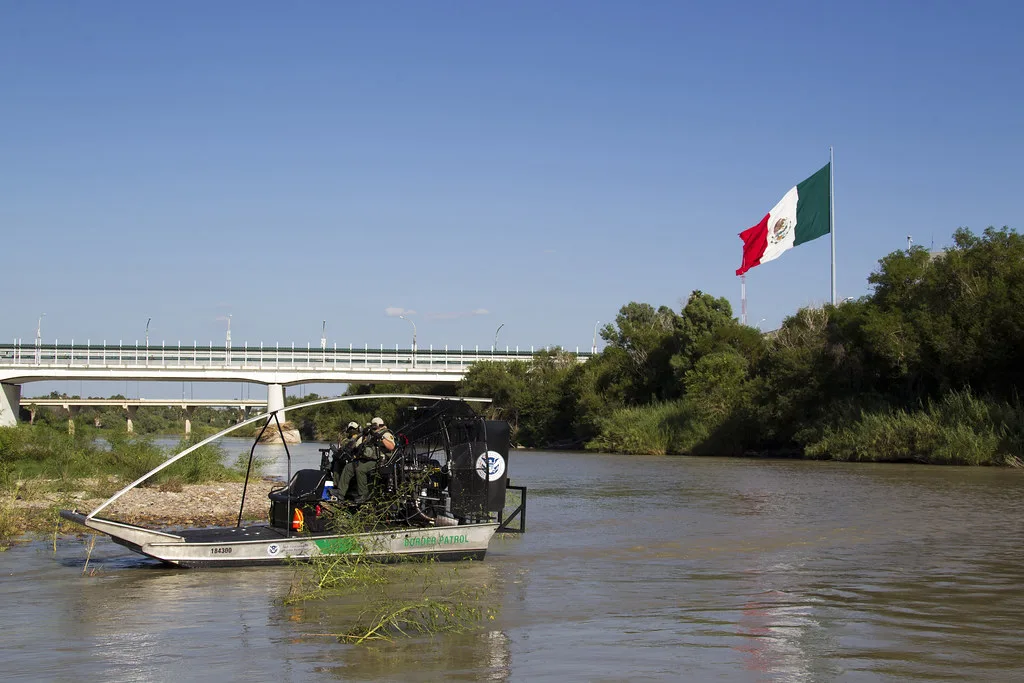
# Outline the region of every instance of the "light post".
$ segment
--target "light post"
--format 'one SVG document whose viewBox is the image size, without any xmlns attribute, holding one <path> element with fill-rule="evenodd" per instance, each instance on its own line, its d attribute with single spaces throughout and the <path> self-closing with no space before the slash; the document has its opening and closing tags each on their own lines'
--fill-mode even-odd
<svg viewBox="0 0 1024 683">
<path fill-rule="evenodd" d="M 227 326 L 225 346 L 225 364 L 230 363 L 231 357 L 231 324 L 232 314 L 227 315 Z"/>
<path fill-rule="evenodd" d="M 326 338 L 326 320 L 324 320 L 322 326 L 322 333 L 320 343 L 322 351 L 326 350 L 327 343 Z"/>
<path fill-rule="evenodd" d="M 505 323 L 501 323 L 495 331 L 494 340 L 492 347 L 492 352 L 496 351 L 497 347 L 498 334 L 503 327 Z"/>
<path fill-rule="evenodd" d="M 597 351 L 597 345 L 596 341 L 597 337 L 598 326 L 601 322 L 599 320 L 595 322 L 593 338 L 592 347 L 592 354 L 596 355 Z"/>
<path fill-rule="evenodd" d="M 147 320 L 145 332 L 145 339 L 147 351 L 149 347 L 149 329 L 150 323 L 152 318 L 150 316 Z"/>
<path fill-rule="evenodd" d="M 47 314 L 41 313 L 38 319 L 35 342 L 35 361 L 38 365 L 41 361 L 41 323 L 42 319 Z"/>
<path fill-rule="evenodd" d="M 404 315 L 400 315 L 399 318 L 409 321 L 413 328 L 412 347 L 412 357 L 411 361 L 412 367 L 415 367 L 416 362 L 417 332 L 415 322 L 409 318 Z"/>
</svg>

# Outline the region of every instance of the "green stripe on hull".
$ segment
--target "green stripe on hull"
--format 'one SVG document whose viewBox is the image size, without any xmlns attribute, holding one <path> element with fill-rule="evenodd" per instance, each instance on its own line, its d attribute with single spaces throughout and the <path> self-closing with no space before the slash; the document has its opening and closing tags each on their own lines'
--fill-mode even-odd
<svg viewBox="0 0 1024 683">
<path fill-rule="evenodd" d="M 321 554 L 328 555 L 357 554 L 364 552 L 363 546 L 352 538 L 331 538 L 329 539 L 318 539 L 314 541 L 316 546 Z"/>
</svg>

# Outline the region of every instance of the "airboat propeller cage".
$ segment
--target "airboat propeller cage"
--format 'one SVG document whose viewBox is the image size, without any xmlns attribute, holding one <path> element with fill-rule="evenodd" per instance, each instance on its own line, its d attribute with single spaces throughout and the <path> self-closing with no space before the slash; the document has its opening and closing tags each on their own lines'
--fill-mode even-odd
<svg viewBox="0 0 1024 683">
<path fill-rule="evenodd" d="M 482 512 L 500 512 L 504 509 L 509 457 L 510 429 L 507 422 L 475 419 L 461 421 L 451 426 L 454 431 L 464 431 L 464 434 L 453 435 L 451 472 L 452 478 L 450 486 L 452 512 L 458 516 Z"/>
</svg>

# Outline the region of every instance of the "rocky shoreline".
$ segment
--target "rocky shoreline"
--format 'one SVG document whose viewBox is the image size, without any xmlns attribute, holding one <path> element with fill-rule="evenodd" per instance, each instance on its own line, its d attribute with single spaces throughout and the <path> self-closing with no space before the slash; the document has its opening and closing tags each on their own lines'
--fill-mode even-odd
<svg viewBox="0 0 1024 683">
<path fill-rule="evenodd" d="M 175 527 L 232 526 L 237 523 L 243 486 L 242 482 L 220 482 L 216 483 L 182 485 L 179 490 L 156 487 L 142 487 L 131 490 L 102 512 L 102 516 L 133 524 L 159 528 Z M 106 499 L 81 491 L 73 493 L 57 492 L 40 494 L 29 499 L 16 499 L 13 504 L 26 518 L 28 530 L 37 526 L 33 521 L 51 518 L 53 509 L 73 509 L 85 513 L 92 511 Z M 267 520 L 269 512 L 268 492 L 283 483 L 276 479 L 261 479 L 249 482 L 243 512 L 243 520 L 256 521 Z"/>
</svg>

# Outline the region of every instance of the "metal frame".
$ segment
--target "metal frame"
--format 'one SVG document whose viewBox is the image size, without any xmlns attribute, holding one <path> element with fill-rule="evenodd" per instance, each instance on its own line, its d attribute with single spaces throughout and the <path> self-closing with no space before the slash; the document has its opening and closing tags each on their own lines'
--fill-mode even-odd
<svg viewBox="0 0 1024 683">
<path fill-rule="evenodd" d="M 503 512 L 498 512 L 498 527 L 497 532 L 502 533 L 525 533 L 526 529 L 527 486 L 514 486 L 508 483 L 505 490 L 518 490 L 521 494 L 521 500 L 519 506 L 510 512 L 507 518 L 503 517 Z M 508 525 L 518 517 L 519 521 L 518 527 L 512 527 Z"/>
</svg>

